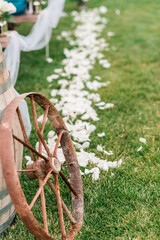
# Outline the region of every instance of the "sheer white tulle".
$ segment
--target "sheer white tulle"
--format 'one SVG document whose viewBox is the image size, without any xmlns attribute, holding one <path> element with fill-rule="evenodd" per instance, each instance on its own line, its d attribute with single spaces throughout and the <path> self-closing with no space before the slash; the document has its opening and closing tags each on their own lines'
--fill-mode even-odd
<svg viewBox="0 0 160 240">
<path fill-rule="evenodd" d="M 62 14 L 63 9 L 65 0 L 49 0 L 47 8 L 46 8 L 40 13 L 36 22 L 31 32 L 28 36 L 23 36 L 14 31 L 10 33 L 11 38 L 7 47 L 4 52 L 7 66 L 10 71 L 11 77 L 14 86 L 16 83 L 17 79 L 19 70 L 20 60 L 20 52 L 23 51 L 27 52 L 29 51 L 38 50 L 46 46 L 51 38 L 52 28 L 56 28 L 57 25 Z M 29 135 L 31 128 L 27 107 L 27 106 L 24 100 L 20 108 L 22 115 L 28 135 Z"/>
<path fill-rule="evenodd" d="M 48 7 L 43 10 L 39 15 L 37 20 L 31 32 L 28 36 L 23 36 L 14 31 L 10 33 L 11 38 L 9 43 L 7 47 L 4 52 L 6 60 L 6 62 L 11 74 L 11 78 L 14 86 L 17 80 L 20 61 L 20 52 L 23 51 L 27 52 L 40 49 L 46 46 L 48 43 L 51 37 L 52 29 L 56 27 L 62 14 L 63 9 L 65 0 L 49 0 L 48 5 Z"/>
</svg>

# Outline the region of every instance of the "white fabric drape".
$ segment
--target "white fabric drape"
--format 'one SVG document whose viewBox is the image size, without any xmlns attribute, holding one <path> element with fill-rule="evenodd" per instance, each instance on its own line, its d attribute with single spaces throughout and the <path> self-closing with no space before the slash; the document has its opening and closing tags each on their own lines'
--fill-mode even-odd
<svg viewBox="0 0 160 240">
<path fill-rule="evenodd" d="M 51 37 L 52 29 L 56 27 L 62 14 L 63 9 L 65 0 L 49 0 L 48 5 L 48 7 L 43 10 L 39 15 L 37 20 L 31 32 L 28 36 L 23 36 L 14 31 L 10 34 L 11 38 L 9 43 L 7 47 L 4 52 L 7 66 L 10 71 L 13 84 L 14 86 L 17 80 L 20 61 L 20 52 L 23 51 L 27 52 L 40 49 L 46 46 L 48 43 Z"/>
<path fill-rule="evenodd" d="M 52 28 L 56 28 L 57 25 L 62 14 L 63 9 L 65 0 L 49 0 L 48 2 L 48 6 L 40 13 L 36 22 L 33 27 L 32 31 L 31 32 L 28 36 L 23 36 L 14 31 L 10 34 L 11 38 L 7 47 L 4 52 L 5 57 L 7 66 L 10 72 L 13 85 L 15 85 L 17 80 L 20 62 L 20 52 L 23 51 L 27 52 L 29 51 L 38 50 L 46 46 L 51 38 Z M 24 100 L 20 107 L 21 112 L 23 120 L 24 121 L 27 132 L 28 136 L 29 135 L 31 128 L 31 124 L 29 118 L 27 106 L 25 101 Z"/>
</svg>

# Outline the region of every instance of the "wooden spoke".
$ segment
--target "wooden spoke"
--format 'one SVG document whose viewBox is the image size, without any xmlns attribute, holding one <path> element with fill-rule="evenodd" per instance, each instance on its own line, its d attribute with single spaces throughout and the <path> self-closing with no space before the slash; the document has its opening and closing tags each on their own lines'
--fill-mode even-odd
<svg viewBox="0 0 160 240">
<path fill-rule="evenodd" d="M 34 169 L 30 170 L 27 169 L 23 170 L 17 170 L 17 172 L 34 172 L 38 170 L 36 169 Z"/>
<path fill-rule="evenodd" d="M 57 140 L 53 154 L 54 157 L 57 158 L 57 151 L 61 138 L 64 131 L 62 130 L 61 129 L 59 136 L 58 135 L 58 140 Z"/>
<path fill-rule="evenodd" d="M 49 161 L 49 159 L 45 157 L 45 156 L 41 154 L 29 145 L 25 142 L 13 134 L 12 137 L 13 135 L 13 139 L 14 138 L 25 146 L 29 149 L 40 157 L 44 159 L 45 161 Z"/>
<path fill-rule="evenodd" d="M 48 234 L 48 226 L 47 219 L 46 206 L 44 192 L 44 188 L 42 187 L 43 181 L 40 177 L 39 180 L 39 186 L 43 188 L 42 189 L 40 196 L 41 194 L 41 201 L 42 211 L 43 219 L 44 229 Z"/>
<path fill-rule="evenodd" d="M 43 137 L 43 133 L 46 121 L 48 113 L 49 107 L 50 106 L 46 106 L 44 114 L 42 123 L 41 127 L 41 131 L 40 132 Z M 39 152 L 42 153 L 42 143 L 39 137 Z"/>
<path fill-rule="evenodd" d="M 58 174 L 56 174 L 54 175 L 55 179 L 55 183 L 56 189 L 57 194 L 56 194 L 58 209 L 60 224 L 62 239 L 62 240 L 66 240 L 66 235 L 63 216 L 62 204 L 60 194 L 58 179 Z"/>
<path fill-rule="evenodd" d="M 61 199 L 62 207 L 68 217 L 73 224 L 77 223 L 76 222 L 76 221 L 73 217 L 71 213 L 68 209 L 63 200 L 62 201 L 62 197 Z M 51 189 L 55 195 L 56 197 L 57 195 L 57 194 L 56 190 L 54 186 L 50 180 L 47 181 L 47 182 L 49 185 Z"/>
<path fill-rule="evenodd" d="M 33 199 L 29 206 L 30 211 L 34 205 L 34 204 L 36 201 L 38 197 L 42 191 L 44 186 L 48 180 L 52 171 L 53 170 L 50 170 L 41 184 L 41 185 L 38 190 Z"/>
<path fill-rule="evenodd" d="M 50 105 L 46 106 L 44 113 L 43 119 L 41 127 L 41 133 L 43 134 L 44 129 L 46 122 L 49 108 L 49 106 Z"/>
<path fill-rule="evenodd" d="M 33 96 L 32 94 L 30 98 L 31 99 L 32 113 L 33 111 L 34 122 L 35 128 L 39 138 L 43 145 L 49 157 L 52 157 L 52 154 L 51 154 L 49 149 L 44 139 L 43 140 L 43 135 L 42 135 L 40 130 L 39 129 L 38 123 L 36 110 Z"/>
<path fill-rule="evenodd" d="M 61 166 L 66 166 L 76 164 L 75 160 L 74 162 L 67 163 L 65 164 L 61 164 Z"/>
<path fill-rule="evenodd" d="M 19 108 L 18 106 L 17 111 L 17 112 L 19 120 L 23 134 L 24 138 L 26 143 L 31 146 L 31 144 L 28 138 L 25 128 L 22 118 Z M 35 161 L 37 160 L 35 156 L 31 150 L 29 149 L 31 156 L 34 162 Z"/>
<path fill-rule="evenodd" d="M 68 180 L 65 176 L 61 170 L 59 173 L 62 178 L 72 192 L 78 199 L 79 197 L 79 195 L 78 194 Z"/>
</svg>

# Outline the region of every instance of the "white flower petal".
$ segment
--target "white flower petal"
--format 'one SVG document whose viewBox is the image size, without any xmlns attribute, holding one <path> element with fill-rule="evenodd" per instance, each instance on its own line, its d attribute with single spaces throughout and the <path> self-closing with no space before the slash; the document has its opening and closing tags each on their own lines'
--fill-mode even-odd
<svg viewBox="0 0 160 240">
<path fill-rule="evenodd" d="M 141 151 L 143 148 L 141 145 L 137 150 L 137 152 Z"/>
<path fill-rule="evenodd" d="M 109 151 L 104 150 L 104 153 L 109 156 L 114 154 L 113 153 L 112 151 L 107 152 Z"/>
<path fill-rule="evenodd" d="M 108 32 L 107 35 L 109 37 L 115 36 L 115 33 L 113 32 Z"/>
<path fill-rule="evenodd" d="M 146 144 L 146 139 L 144 138 L 139 138 L 139 141 L 145 144 Z"/>
<path fill-rule="evenodd" d="M 104 6 L 101 6 L 99 9 L 100 13 L 104 14 L 107 13 L 108 9 Z"/>
<path fill-rule="evenodd" d="M 88 148 L 90 144 L 89 142 L 84 142 L 82 146 L 82 149 Z"/>
<path fill-rule="evenodd" d="M 100 145 L 97 146 L 97 151 L 103 152 L 103 147 Z"/>
<path fill-rule="evenodd" d="M 101 137 L 105 136 L 105 132 L 100 133 L 96 134 L 100 137 Z"/>
<path fill-rule="evenodd" d="M 116 15 L 120 15 L 120 10 L 118 9 L 115 10 Z"/>
<path fill-rule="evenodd" d="M 95 167 L 92 175 L 92 179 L 95 181 L 99 179 L 99 175 L 100 173 L 99 168 L 96 167 L 96 169 Z"/>
<path fill-rule="evenodd" d="M 49 63 L 52 63 L 53 61 L 53 59 L 52 58 L 48 58 L 45 60 Z"/>
<path fill-rule="evenodd" d="M 50 133 L 49 131 L 47 137 L 49 138 L 53 138 L 55 136 L 55 132 L 54 131 L 50 131 Z"/>
</svg>

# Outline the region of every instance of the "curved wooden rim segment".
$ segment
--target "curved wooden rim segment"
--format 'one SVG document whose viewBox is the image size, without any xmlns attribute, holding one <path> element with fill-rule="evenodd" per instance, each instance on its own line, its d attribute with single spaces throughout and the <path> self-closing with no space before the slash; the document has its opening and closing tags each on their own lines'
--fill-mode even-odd
<svg viewBox="0 0 160 240">
<path fill-rule="evenodd" d="M 72 225 L 72 228 L 66 236 L 66 240 L 71 240 L 75 237 L 76 232 L 80 230 L 83 220 L 83 211 L 84 207 L 82 183 L 81 176 L 77 159 L 76 155 L 71 139 L 69 135 L 66 127 L 60 115 L 53 105 L 50 101 L 40 94 L 36 93 L 26 93 L 15 98 L 7 107 L 2 117 L 0 128 L 0 160 L 1 158 L 3 172 L 7 187 L 13 203 L 20 217 L 28 229 L 37 239 L 44 240 L 57 240 L 50 236 L 40 225 L 31 212 L 27 203 L 20 184 L 17 172 L 15 168 L 14 157 L 14 153 L 12 131 L 12 125 L 15 113 L 17 108 L 22 100 L 26 97 L 33 97 L 35 102 L 37 102 L 40 107 L 45 111 L 46 106 L 49 106 L 48 113 L 48 117 L 50 121 L 54 128 L 57 135 L 63 130 L 64 131 L 60 141 L 67 164 L 68 163 L 76 162 L 78 164 L 69 164 L 68 167 L 70 178 L 70 182 L 73 187 L 78 192 L 79 198 L 72 194 L 72 206 L 76 223 Z"/>
</svg>

